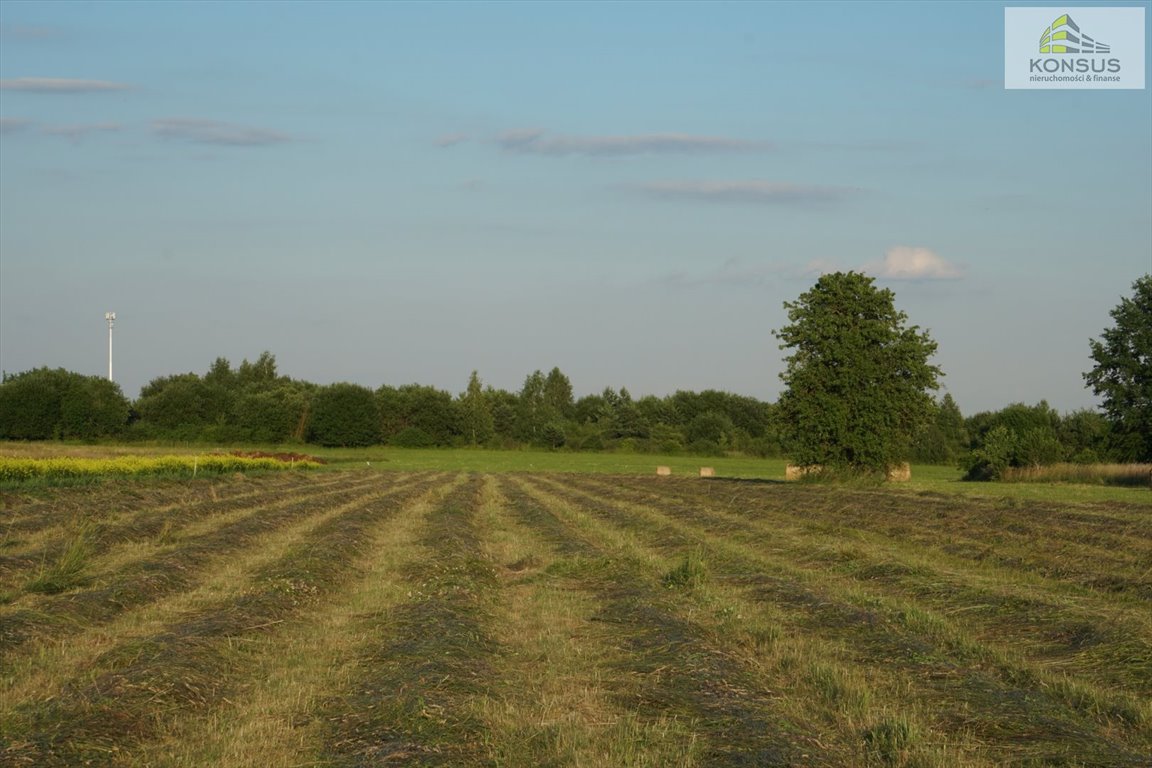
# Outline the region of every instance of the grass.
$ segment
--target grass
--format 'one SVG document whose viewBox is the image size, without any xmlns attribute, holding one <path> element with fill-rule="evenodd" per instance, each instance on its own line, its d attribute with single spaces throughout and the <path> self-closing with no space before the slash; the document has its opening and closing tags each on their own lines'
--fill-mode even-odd
<svg viewBox="0 0 1152 768">
<path fill-rule="evenodd" d="M 719 479 L 784 481 L 786 460 L 780 459 L 615 453 L 589 453 L 529 450 L 447 449 L 406 449 L 380 446 L 356 449 L 261 445 L 244 448 L 271 452 L 303 450 L 330 463 L 314 471 L 335 471 L 358 468 L 397 472 L 434 471 L 491 473 L 524 472 L 654 475 L 658 466 L 670 466 L 674 477 L 697 477 L 701 467 L 713 467 Z M 1152 505 L 1145 474 L 1145 484 L 1106 483 L 1090 469 L 1078 468 L 1071 474 L 1030 482 L 961 482 L 962 472 L 953 466 L 914 465 L 910 482 L 884 484 L 891 491 L 1054 502 L 1075 501 L 1123 502 Z M 87 445 L 56 442 L 46 443 L 0 442 L 0 458 L 35 458 L 70 457 L 96 459 L 115 457 L 182 455 L 191 457 L 205 452 L 204 445 Z M 1086 465 L 1103 467 L 1102 473 L 1114 472 L 1107 467 L 1123 465 Z M 210 450 L 229 451 L 236 446 L 220 446 Z"/>
<path fill-rule="evenodd" d="M 25 585 L 26 592 L 53 595 L 86 585 L 89 581 L 88 573 L 94 544 L 88 531 L 82 530 L 65 543 L 62 550 L 51 563 L 44 562 L 36 576 Z"/>
<path fill-rule="evenodd" d="M 1002 475 L 1003 482 L 1048 483 L 1066 483 L 1133 487 L 1146 489 L 1152 486 L 1152 464 L 1085 464 L 1060 463 L 1049 466 L 1018 468 L 1007 468 Z"/>
<path fill-rule="evenodd" d="M 904 486 L 848 487 L 747 478 L 588 473 L 350 471 L 346 470 L 49 488 L 5 498 L 0 584 L 10 591 L 0 612 L 0 765 L 335 766 L 370 764 L 481 766 L 720 766 L 771 765 L 924 768 L 1143 765 L 1152 749 L 1152 538 L 1145 490 L 1118 488 L 1133 500 L 986 497 Z M 65 592 L 26 588 L 55 569 Z"/>
</svg>

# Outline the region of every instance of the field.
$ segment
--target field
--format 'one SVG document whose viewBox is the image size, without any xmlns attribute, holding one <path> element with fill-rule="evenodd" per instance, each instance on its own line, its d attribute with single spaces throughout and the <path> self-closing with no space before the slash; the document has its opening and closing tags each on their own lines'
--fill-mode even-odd
<svg viewBox="0 0 1152 768">
<path fill-rule="evenodd" d="M 768 480 L 634 474 L 435 470 L 357 454 L 324 470 L 2 491 L 0 517 L 0 765 L 299 766 L 431 765 L 473 766 L 1149 766 L 1152 753 L 1152 505 L 1148 489 L 1112 489 L 1125 495 L 980 496 L 942 492 L 943 481 L 899 489 L 787 484 Z"/>
</svg>

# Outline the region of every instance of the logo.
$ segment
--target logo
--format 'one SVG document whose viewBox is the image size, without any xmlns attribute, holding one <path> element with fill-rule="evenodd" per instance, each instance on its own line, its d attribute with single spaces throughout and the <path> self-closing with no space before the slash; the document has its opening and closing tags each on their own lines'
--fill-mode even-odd
<svg viewBox="0 0 1152 768">
<path fill-rule="evenodd" d="M 1108 45 L 1101 43 L 1082 33 L 1080 28 L 1067 13 L 1058 18 L 1046 29 L 1041 37 L 1039 51 L 1046 54 L 1085 53 L 1109 53 L 1110 49 Z"/>
<path fill-rule="evenodd" d="M 1004 80 L 1006 89 L 1065 89 L 1088 90 L 1111 89 L 1143 89 L 1145 85 L 1145 7 L 1106 8 L 1093 6 L 1057 8 L 1009 7 L 1004 8 Z"/>
</svg>

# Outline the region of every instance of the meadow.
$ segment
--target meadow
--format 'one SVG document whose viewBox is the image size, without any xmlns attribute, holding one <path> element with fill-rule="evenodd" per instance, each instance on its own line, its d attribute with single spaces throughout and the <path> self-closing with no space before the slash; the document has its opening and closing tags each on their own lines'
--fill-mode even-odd
<svg viewBox="0 0 1152 768">
<path fill-rule="evenodd" d="M 596 455 L 332 451 L 318 470 L 105 482 L 81 487 L 5 487 L 0 497 L 0 765 L 221 766 L 949 766 L 1148 766 L 1152 745 L 1152 498 L 1147 488 L 957 483 L 951 470 L 927 471 L 900 488 L 781 483 L 782 462 Z M 699 465 L 716 466 L 718 478 L 694 477 Z M 655 463 L 672 464 L 672 477 L 655 477 Z"/>
</svg>

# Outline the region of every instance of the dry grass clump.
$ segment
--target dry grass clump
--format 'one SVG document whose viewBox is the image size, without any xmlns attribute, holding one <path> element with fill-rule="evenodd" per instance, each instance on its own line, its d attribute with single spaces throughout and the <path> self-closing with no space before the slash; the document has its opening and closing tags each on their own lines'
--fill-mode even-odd
<svg viewBox="0 0 1152 768">
<path fill-rule="evenodd" d="M 52 595 L 65 592 L 88 583 L 88 572 L 94 544 L 90 535 L 84 530 L 80 530 L 63 548 L 51 563 L 44 562 L 36 576 L 26 584 L 25 588 L 28 592 Z"/>
</svg>

